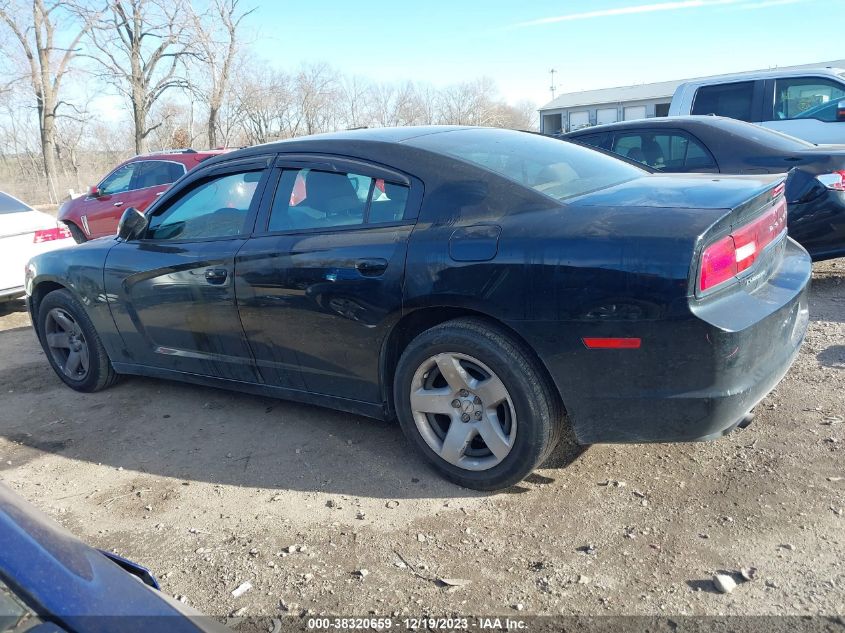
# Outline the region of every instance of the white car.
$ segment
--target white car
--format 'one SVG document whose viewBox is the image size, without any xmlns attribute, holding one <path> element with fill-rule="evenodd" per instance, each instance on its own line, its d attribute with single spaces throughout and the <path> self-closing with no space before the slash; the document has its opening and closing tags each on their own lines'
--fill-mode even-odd
<svg viewBox="0 0 845 633">
<path fill-rule="evenodd" d="M 694 80 L 681 84 L 676 90 L 669 109 L 669 116 L 702 115 L 713 114 L 755 123 L 816 144 L 845 144 L 845 70 L 837 68 L 804 68 L 723 75 Z"/>
<path fill-rule="evenodd" d="M 30 258 L 43 252 L 76 244 L 70 232 L 51 215 L 31 208 L 26 204 L 10 195 L 0 192 L 0 302 L 24 295 L 24 268 Z"/>
</svg>

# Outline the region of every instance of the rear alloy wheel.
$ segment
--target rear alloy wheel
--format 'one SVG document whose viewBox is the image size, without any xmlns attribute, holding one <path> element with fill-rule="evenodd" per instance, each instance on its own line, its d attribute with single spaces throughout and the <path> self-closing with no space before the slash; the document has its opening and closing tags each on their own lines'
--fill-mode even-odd
<svg viewBox="0 0 845 633">
<path fill-rule="evenodd" d="M 482 362 L 466 354 L 442 353 L 428 359 L 417 369 L 412 382 L 410 401 L 417 430 L 430 448 L 448 463 L 467 470 L 480 471 L 490 469 L 501 463 L 511 451 L 517 432 L 517 421 L 512 399 L 500 378 Z"/>
<path fill-rule="evenodd" d="M 104 347 L 85 310 L 69 291 L 63 289 L 53 291 L 46 295 L 38 305 L 37 330 L 39 339 L 51 365 L 56 373 L 63 382 L 75 390 L 83 392 L 94 392 L 106 388 L 116 381 L 117 375 L 112 366 Z"/>
<path fill-rule="evenodd" d="M 462 318 L 442 324 L 422 333 L 410 343 L 399 360 L 394 381 L 394 399 L 399 420 L 406 435 L 439 472 L 458 485 L 481 490 L 498 490 L 514 485 L 528 475 L 547 458 L 560 439 L 564 416 L 558 397 L 535 357 L 524 346 L 494 324 L 475 318 Z"/>
</svg>

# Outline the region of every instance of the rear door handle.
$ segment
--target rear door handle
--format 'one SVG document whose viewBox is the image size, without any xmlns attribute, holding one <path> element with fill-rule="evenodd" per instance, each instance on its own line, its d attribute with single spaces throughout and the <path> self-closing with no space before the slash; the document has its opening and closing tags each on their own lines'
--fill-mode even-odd
<svg viewBox="0 0 845 633">
<path fill-rule="evenodd" d="M 122 201 L 119 201 L 114 203 L 113 204 L 114 207 L 119 207 L 123 205 L 124 204 Z"/>
<path fill-rule="evenodd" d="M 369 258 L 365 259 L 361 259 L 356 262 L 356 268 L 362 275 L 369 276 L 377 276 L 383 273 L 386 269 L 388 265 L 388 261 L 381 258 Z"/>
<path fill-rule="evenodd" d="M 226 281 L 229 272 L 225 269 L 219 268 L 210 268 L 205 270 L 205 274 L 204 275 L 206 280 L 209 284 L 220 285 Z"/>
</svg>

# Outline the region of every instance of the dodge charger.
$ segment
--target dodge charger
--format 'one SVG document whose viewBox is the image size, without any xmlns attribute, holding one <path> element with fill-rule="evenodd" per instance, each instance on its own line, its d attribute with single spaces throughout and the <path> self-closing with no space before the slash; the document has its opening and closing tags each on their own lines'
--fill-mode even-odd
<svg viewBox="0 0 845 633">
<path fill-rule="evenodd" d="M 398 422 L 414 446 L 442 475 L 463 486 L 488 490 L 510 487 L 540 465 L 566 433 L 582 444 L 613 442 L 683 442 L 718 438 L 739 425 L 784 375 L 797 353 L 808 324 L 807 289 L 812 267 L 807 252 L 787 236 L 783 177 L 656 174 L 583 146 L 522 132 L 459 126 L 348 131 L 261 145 L 211 159 L 183 177 L 142 214 L 127 208 L 116 235 L 35 257 L 25 272 L 28 305 L 37 335 L 57 376 L 75 391 L 92 392 L 108 387 L 121 375 L 145 375 L 294 400 Z"/>
</svg>

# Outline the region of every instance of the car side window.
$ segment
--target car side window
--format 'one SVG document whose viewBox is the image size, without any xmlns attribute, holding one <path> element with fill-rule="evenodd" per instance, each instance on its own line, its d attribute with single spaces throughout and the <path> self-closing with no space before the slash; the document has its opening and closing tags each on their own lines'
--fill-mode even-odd
<svg viewBox="0 0 845 633">
<path fill-rule="evenodd" d="M 748 82 L 739 82 L 701 87 L 696 92 L 691 114 L 696 115 L 707 115 L 711 114 L 752 122 L 752 106 L 754 87 L 754 82 Z"/>
<path fill-rule="evenodd" d="M 133 176 L 138 168 L 138 163 L 134 162 L 120 167 L 113 172 L 102 181 L 98 187 L 102 194 L 115 194 L 129 191 Z"/>
<path fill-rule="evenodd" d="M 799 77 L 797 78 L 777 79 L 775 83 L 775 100 L 774 111 L 776 120 L 785 120 L 805 118 L 813 118 L 825 121 L 832 122 L 837 120 L 837 106 L 839 101 L 845 98 L 845 89 L 843 85 L 828 79 L 811 77 Z"/>
<path fill-rule="evenodd" d="M 614 152 L 647 165 L 657 170 L 675 172 L 696 170 L 715 167 L 715 163 L 710 154 L 698 141 L 685 134 L 675 132 L 657 133 L 639 132 L 635 133 L 617 135 L 614 142 Z"/>
<path fill-rule="evenodd" d="M 143 161 L 142 165 L 137 171 L 133 185 L 133 189 L 141 189 L 170 184 L 179 179 L 185 172 L 184 166 L 180 163 L 168 161 Z"/>
<path fill-rule="evenodd" d="M 590 134 L 574 137 L 572 140 L 576 141 L 583 144 L 596 147 L 601 147 L 604 134 Z"/>
<path fill-rule="evenodd" d="M 159 240 L 190 240 L 234 237 L 244 233 L 245 224 L 263 172 L 258 170 L 238 173 L 232 173 L 211 178 L 188 190 L 161 211 L 154 214 L 150 219 L 146 239 Z"/>
<path fill-rule="evenodd" d="M 402 221 L 409 194 L 408 187 L 357 174 L 304 169 L 284 169 L 281 174 L 271 209 L 268 228 L 270 232 L 316 229 L 328 229 L 347 226 Z"/>
</svg>

